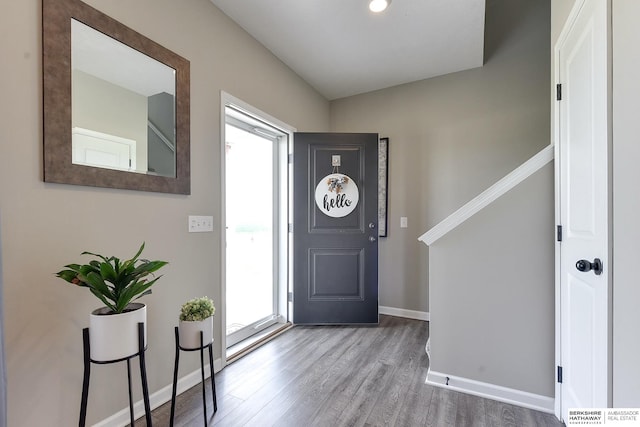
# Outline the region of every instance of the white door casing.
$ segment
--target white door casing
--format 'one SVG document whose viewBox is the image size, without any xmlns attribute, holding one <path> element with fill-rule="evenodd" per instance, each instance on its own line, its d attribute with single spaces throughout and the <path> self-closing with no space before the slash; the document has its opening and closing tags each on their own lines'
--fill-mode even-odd
<svg viewBox="0 0 640 427">
<path fill-rule="evenodd" d="M 577 2 L 556 46 L 556 78 L 560 86 L 560 99 L 557 104 L 555 122 L 558 202 L 557 213 L 562 230 L 562 241 L 558 243 L 559 328 L 560 338 L 559 364 L 562 368 L 562 382 L 559 387 L 560 406 L 556 405 L 558 415 L 566 421 L 569 408 L 581 408 L 608 407 L 611 402 L 611 287 L 610 222 L 611 193 L 610 166 L 610 130 L 609 63 L 610 2 L 602 0 L 585 0 Z M 595 267 L 595 258 L 602 261 L 601 275 L 593 271 L 579 271 L 577 263 L 581 260 L 587 261 L 579 267 Z"/>
</svg>

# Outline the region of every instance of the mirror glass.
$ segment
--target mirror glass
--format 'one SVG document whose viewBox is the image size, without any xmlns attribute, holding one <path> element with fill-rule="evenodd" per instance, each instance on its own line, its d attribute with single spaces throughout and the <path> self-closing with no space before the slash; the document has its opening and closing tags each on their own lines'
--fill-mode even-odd
<svg viewBox="0 0 640 427">
<path fill-rule="evenodd" d="M 76 20 L 71 18 L 72 120 L 72 163 L 76 164 L 171 177 L 175 177 L 175 70 L 168 66 Z"/>
<path fill-rule="evenodd" d="M 45 182 L 181 194 L 190 194 L 190 64 L 188 60 L 94 8 L 79 0 L 42 0 L 43 140 L 43 178 Z"/>
</svg>

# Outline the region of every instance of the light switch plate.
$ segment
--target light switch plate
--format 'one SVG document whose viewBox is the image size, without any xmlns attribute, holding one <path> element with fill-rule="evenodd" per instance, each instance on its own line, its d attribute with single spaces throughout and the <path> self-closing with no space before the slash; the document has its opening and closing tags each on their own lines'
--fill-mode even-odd
<svg viewBox="0 0 640 427">
<path fill-rule="evenodd" d="M 213 216 L 199 216 L 189 215 L 188 220 L 188 232 L 213 232 Z"/>
<path fill-rule="evenodd" d="M 408 218 L 406 217 L 401 217 L 400 220 L 400 227 L 403 228 L 407 228 L 408 226 Z"/>
</svg>

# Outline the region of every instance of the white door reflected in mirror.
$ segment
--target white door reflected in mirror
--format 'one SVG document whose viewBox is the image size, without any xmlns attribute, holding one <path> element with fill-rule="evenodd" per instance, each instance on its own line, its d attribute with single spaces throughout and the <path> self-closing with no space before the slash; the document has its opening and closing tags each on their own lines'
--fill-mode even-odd
<svg viewBox="0 0 640 427">
<path fill-rule="evenodd" d="M 85 129 L 74 127 L 72 130 L 72 163 L 77 164 L 127 171 L 136 171 L 136 141 Z"/>
</svg>

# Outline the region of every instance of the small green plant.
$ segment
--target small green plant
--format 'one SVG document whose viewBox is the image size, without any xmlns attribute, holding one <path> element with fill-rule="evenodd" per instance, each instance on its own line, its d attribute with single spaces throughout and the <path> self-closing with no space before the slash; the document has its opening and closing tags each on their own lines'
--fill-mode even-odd
<svg viewBox="0 0 640 427">
<path fill-rule="evenodd" d="M 179 318 L 183 321 L 201 321 L 215 314 L 215 307 L 212 299 L 205 296 L 204 297 L 196 298 L 188 301 L 182 305 Z"/>
<path fill-rule="evenodd" d="M 139 258 L 144 248 L 144 242 L 132 259 L 122 261 L 114 256 L 109 257 L 85 251 L 81 255 L 91 255 L 98 258 L 91 261 L 87 264 L 70 264 L 65 266 L 65 270 L 58 272 L 56 276 L 68 282 L 82 287 L 86 287 L 114 313 L 122 313 L 129 303 L 151 292 L 151 286 L 162 276 L 154 277 L 153 273 L 169 263 L 165 261 L 151 261 Z"/>
</svg>

